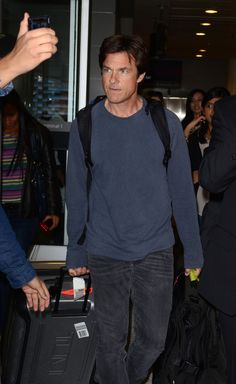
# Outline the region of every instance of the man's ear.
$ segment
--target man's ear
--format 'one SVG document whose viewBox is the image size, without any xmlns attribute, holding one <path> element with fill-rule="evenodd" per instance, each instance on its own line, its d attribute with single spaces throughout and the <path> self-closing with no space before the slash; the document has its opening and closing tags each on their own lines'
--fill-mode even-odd
<svg viewBox="0 0 236 384">
<path fill-rule="evenodd" d="M 146 74 L 146 72 L 145 72 L 141 74 L 140 74 L 137 79 L 137 83 L 141 83 L 139 82 L 143 81 L 144 78 Z"/>
</svg>

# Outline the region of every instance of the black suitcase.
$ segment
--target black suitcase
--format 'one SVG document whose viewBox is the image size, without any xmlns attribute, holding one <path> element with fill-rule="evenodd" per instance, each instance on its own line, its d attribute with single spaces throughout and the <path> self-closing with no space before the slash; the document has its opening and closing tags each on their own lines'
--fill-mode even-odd
<svg viewBox="0 0 236 384">
<path fill-rule="evenodd" d="M 21 290 L 17 291 L 14 298 L 14 303 L 11 307 L 8 324 L 4 334 L 2 353 L 2 384 L 88 384 L 93 382 L 92 375 L 94 369 L 96 340 L 95 330 L 94 307 L 90 276 L 84 276 L 86 289 L 84 295 L 79 300 L 74 301 L 72 282 L 72 278 L 68 276 L 61 269 L 61 277 L 54 279 L 45 280 L 51 294 L 51 304 L 49 309 L 42 313 L 36 313 L 27 308 L 25 297 Z"/>
</svg>

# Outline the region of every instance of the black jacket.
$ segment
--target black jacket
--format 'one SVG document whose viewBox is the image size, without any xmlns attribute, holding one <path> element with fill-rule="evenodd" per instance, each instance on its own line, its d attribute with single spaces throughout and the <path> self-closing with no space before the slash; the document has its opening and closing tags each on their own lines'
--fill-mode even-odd
<svg viewBox="0 0 236 384">
<path fill-rule="evenodd" d="M 214 195 L 206 206 L 203 213 L 202 230 L 202 238 L 205 260 L 200 282 L 200 293 L 210 302 L 222 311 L 230 315 L 236 315 L 236 205 L 236 96 L 232 96 L 223 99 L 216 103 L 213 124 L 212 137 L 210 144 L 205 153 L 200 169 L 200 184 L 206 189 Z"/>
<path fill-rule="evenodd" d="M 191 170 L 194 171 L 199 170 L 202 158 L 202 153 L 201 153 L 199 137 L 199 130 L 196 131 L 190 135 L 188 142 L 188 147 L 191 165 Z"/>
<path fill-rule="evenodd" d="M 27 167 L 22 201 L 20 209 L 20 215 L 23 217 L 29 217 L 38 216 L 42 218 L 47 214 L 52 214 L 59 215 L 61 211 L 61 197 L 56 175 L 56 167 L 53 149 L 51 141 L 50 133 L 46 127 L 40 125 L 38 126 L 34 126 L 30 129 L 28 146 L 26 150 L 27 162 Z"/>
</svg>

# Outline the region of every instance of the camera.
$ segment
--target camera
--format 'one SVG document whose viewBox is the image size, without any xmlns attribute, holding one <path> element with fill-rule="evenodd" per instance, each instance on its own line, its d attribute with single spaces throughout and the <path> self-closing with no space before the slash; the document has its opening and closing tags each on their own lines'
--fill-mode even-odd
<svg viewBox="0 0 236 384">
<path fill-rule="evenodd" d="M 50 27 L 50 17 L 46 15 L 43 16 L 34 17 L 30 17 L 28 21 L 28 26 L 29 30 L 40 28 L 45 28 Z"/>
<path fill-rule="evenodd" d="M 50 219 L 49 219 L 45 222 L 41 222 L 39 223 L 40 227 L 43 231 L 47 232 L 49 231 L 52 224 L 52 220 Z"/>
</svg>

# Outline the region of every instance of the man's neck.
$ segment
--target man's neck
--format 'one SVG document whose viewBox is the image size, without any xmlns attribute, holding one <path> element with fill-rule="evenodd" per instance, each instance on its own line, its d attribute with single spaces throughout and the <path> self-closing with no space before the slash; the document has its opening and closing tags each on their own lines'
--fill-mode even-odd
<svg viewBox="0 0 236 384">
<path fill-rule="evenodd" d="M 141 109 L 143 105 L 143 101 L 141 97 L 137 95 L 137 97 L 133 100 L 128 100 L 121 103 L 113 103 L 106 99 L 105 104 L 105 108 L 112 114 L 119 117 L 127 117 L 131 116 L 137 112 Z"/>
</svg>

